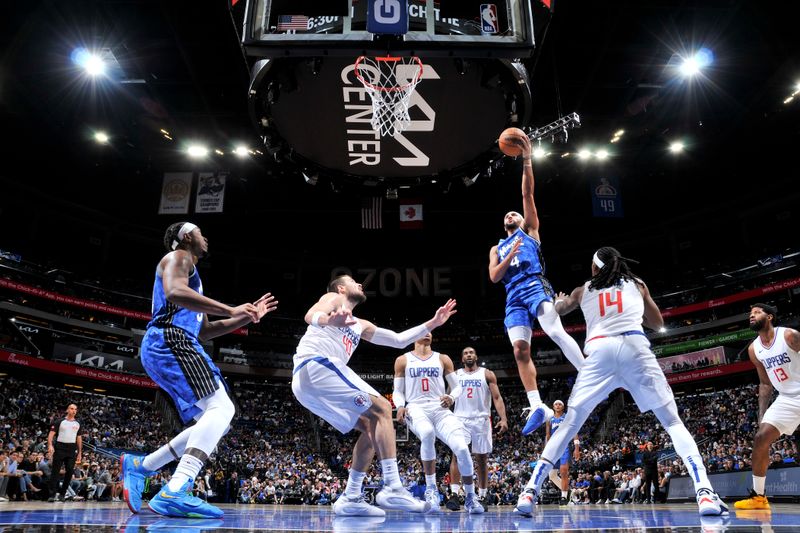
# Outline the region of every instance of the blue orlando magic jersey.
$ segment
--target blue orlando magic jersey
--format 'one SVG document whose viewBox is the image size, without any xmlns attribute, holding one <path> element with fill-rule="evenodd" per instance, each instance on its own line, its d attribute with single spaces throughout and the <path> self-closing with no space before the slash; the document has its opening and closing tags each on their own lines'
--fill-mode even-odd
<svg viewBox="0 0 800 533">
<path fill-rule="evenodd" d="M 523 242 L 518 254 L 511 262 L 502 280 L 510 296 L 520 282 L 532 275 L 544 274 L 544 263 L 541 252 L 540 243 L 519 228 L 506 239 L 501 239 L 498 244 L 497 250 L 499 261 L 503 261 L 512 249 L 515 242 L 521 238 Z"/>
<path fill-rule="evenodd" d="M 564 420 L 566 415 L 565 413 L 561 415 L 563 416 L 557 417 L 555 416 L 551 417 L 550 422 L 550 434 L 552 435 L 558 428 Z"/>
<path fill-rule="evenodd" d="M 172 326 L 181 328 L 196 338 L 199 334 L 203 321 L 204 313 L 192 311 L 178 306 L 168 301 L 164 292 L 162 277 L 156 273 L 152 301 L 152 318 L 148 326 L 165 327 Z M 196 266 L 189 278 L 189 288 L 203 295 L 202 283 Z"/>
</svg>

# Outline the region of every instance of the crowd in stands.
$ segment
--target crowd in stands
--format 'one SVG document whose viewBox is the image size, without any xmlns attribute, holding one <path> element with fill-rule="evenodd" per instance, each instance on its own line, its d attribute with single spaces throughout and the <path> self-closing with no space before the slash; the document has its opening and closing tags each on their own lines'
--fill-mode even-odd
<svg viewBox="0 0 800 533">
<path fill-rule="evenodd" d="M 224 438 L 194 486 L 198 494 L 215 502 L 321 504 L 333 502 L 344 489 L 355 436 L 343 436 L 302 408 L 292 399 L 287 385 L 239 384 L 232 388 L 240 412 L 231 432 Z M 47 497 L 47 478 L 51 475 L 46 454 L 46 437 L 52 421 L 60 418 L 67 403 L 76 402 L 84 441 L 83 462 L 77 466 L 65 498 L 119 500 L 120 477 L 116 456 L 123 451 L 145 454 L 175 435 L 177 429 L 166 427 L 153 402 L 72 391 L 7 377 L 0 380 L 0 447 L 0 480 L 0 496 L 21 500 Z M 594 434 L 607 404 L 600 405 L 579 435 L 583 455 L 572 464 L 572 498 L 575 503 L 643 501 L 637 454 L 648 440 L 664 451 L 660 482 L 665 489 L 670 476 L 686 474 L 685 466 L 672 452 L 669 437 L 650 412 L 642 415 L 632 403 L 618 415 L 617 421 L 602 439 Z M 757 413 L 756 385 L 678 397 L 678 406 L 690 432 L 695 436 L 710 472 L 748 470 Z M 520 434 L 525 396 L 518 386 L 502 386 L 508 414 L 509 432 L 496 437 L 489 463 L 488 504 L 513 505 L 544 445 L 542 431 L 523 438 Z M 398 444 L 398 460 L 403 475 L 411 491 L 424 484 L 417 439 L 413 435 Z M 774 466 L 787 466 L 800 459 L 795 441 L 785 437 L 772 448 Z M 439 489 L 443 496 L 449 495 L 449 454 L 439 442 L 437 462 Z M 572 383 L 562 380 L 542 380 L 542 394 L 549 401 L 566 398 Z M 149 481 L 149 492 L 156 491 L 169 480 L 170 467 Z M 364 483 L 370 489 L 381 485 L 381 472 L 374 466 Z"/>
</svg>

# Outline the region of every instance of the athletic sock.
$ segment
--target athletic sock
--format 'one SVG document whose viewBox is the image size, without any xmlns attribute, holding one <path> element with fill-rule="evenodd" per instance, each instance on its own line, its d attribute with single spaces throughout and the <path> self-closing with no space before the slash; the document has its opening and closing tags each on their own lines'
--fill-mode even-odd
<svg viewBox="0 0 800 533">
<path fill-rule="evenodd" d="M 168 484 L 168 489 L 172 492 L 178 492 L 190 478 L 195 480 L 205 462 L 192 455 L 184 454 L 181 459 L 175 472 Z"/>
<path fill-rule="evenodd" d="M 344 494 L 349 498 L 358 498 L 362 492 L 362 486 L 366 473 L 357 471 L 351 468 Z"/>
<path fill-rule="evenodd" d="M 402 482 L 399 475 L 398 466 L 396 458 L 391 458 L 389 459 L 383 459 L 380 461 L 385 485 L 386 485 L 392 488 L 402 488 Z"/>
<path fill-rule="evenodd" d="M 753 475 L 753 488 L 755 492 L 759 495 L 765 495 L 765 486 L 766 476 L 757 476 Z"/>
<path fill-rule="evenodd" d="M 426 486 L 426 490 L 435 490 L 437 489 L 436 484 L 436 475 L 435 473 L 430 475 L 426 474 L 425 473 Z"/>
</svg>

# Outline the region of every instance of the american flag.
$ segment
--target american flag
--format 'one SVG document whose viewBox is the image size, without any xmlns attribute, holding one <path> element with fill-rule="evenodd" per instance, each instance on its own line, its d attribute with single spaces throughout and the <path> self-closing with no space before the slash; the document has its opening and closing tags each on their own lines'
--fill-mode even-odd
<svg viewBox="0 0 800 533">
<path fill-rule="evenodd" d="M 308 26 L 308 17 L 301 15 L 282 15 L 278 17 L 277 31 L 300 30 L 307 30 Z"/>
<path fill-rule="evenodd" d="M 361 225 L 362 229 L 382 229 L 382 197 L 373 197 L 371 198 L 362 198 L 361 221 Z"/>
</svg>

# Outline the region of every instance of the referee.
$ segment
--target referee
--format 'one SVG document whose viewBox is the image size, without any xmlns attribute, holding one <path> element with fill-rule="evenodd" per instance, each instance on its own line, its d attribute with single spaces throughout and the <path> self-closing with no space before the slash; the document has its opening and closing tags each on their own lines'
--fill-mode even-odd
<svg viewBox="0 0 800 533">
<path fill-rule="evenodd" d="M 82 439 L 79 434 L 80 424 L 75 418 L 78 408 L 74 403 L 68 406 L 65 417 L 58 422 L 54 422 L 50 429 L 48 436 L 48 456 L 51 460 L 51 475 L 49 481 L 49 502 L 59 501 L 59 474 L 62 464 L 64 467 L 63 489 L 66 493 L 72 479 L 74 466 L 76 461 L 81 463 Z"/>
</svg>

